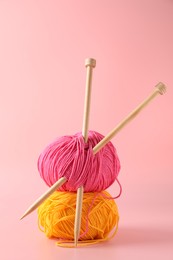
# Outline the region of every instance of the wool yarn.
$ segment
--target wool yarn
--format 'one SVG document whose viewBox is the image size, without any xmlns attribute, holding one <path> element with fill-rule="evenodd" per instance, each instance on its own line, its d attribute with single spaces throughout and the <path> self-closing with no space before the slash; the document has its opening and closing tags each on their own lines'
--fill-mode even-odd
<svg viewBox="0 0 173 260">
<path fill-rule="evenodd" d="M 83 200 L 82 215 L 81 226 L 81 230 L 79 240 L 79 246 L 98 243 L 107 240 L 111 238 L 116 234 L 118 227 L 119 215 L 117 206 L 114 200 L 106 198 L 111 198 L 110 194 L 106 190 L 101 192 L 92 192 L 84 193 Z M 55 191 L 38 209 L 38 213 L 39 225 L 40 229 L 44 232 L 46 236 L 50 238 L 54 238 L 58 239 L 57 245 L 65 247 L 73 247 L 74 235 L 74 225 L 76 205 L 76 192 L 69 192 Z"/>
<path fill-rule="evenodd" d="M 95 155 L 93 153 L 93 147 L 100 141 L 105 137 L 99 133 L 95 131 L 89 131 L 88 136 L 88 140 L 86 144 L 81 132 L 70 136 L 63 136 L 56 139 L 55 141 L 48 145 L 40 155 L 38 161 L 38 169 L 41 176 L 48 186 L 52 186 L 56 181 L 62 177 L 66 177 L 67 181 L 59 190 L 64 191 L 75 191 L 81 186 L 83 186 L 85 192 L 92 192 L 105 190 L 107 188 L 117 179 L 120 169 L 120 162 L 115 148 L 111 142 L 110 142 L 104 147 Z"/>
</svg>

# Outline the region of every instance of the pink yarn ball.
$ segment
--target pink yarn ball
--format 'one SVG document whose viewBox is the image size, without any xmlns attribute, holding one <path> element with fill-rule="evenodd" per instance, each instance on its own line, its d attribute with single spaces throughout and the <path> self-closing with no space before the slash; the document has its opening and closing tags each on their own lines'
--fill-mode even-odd
<svg viewBox="0 0 173 260">
<path fill-rule="evenodd" d="M 81 132 L 71 136 L 63 136 L 57 139 L 52 143 L 46 147 L 39 157 L 38 162 L 38 169 L 41 176 L 48 186 L 52 186 L 56 181 L 62 177 L 66 177 L 67 181 L 59 190 L 66 191 L 75 191 L 81 186 L 83 186 L 85 192 L 91 192 L 104 190 L 107 188 L 116 180 L 120 170 L 120 162 L 115 148 L 111 142 L 110 142 L 105 146 L 95 155 L 93 153 L 93 148 L 98 142 L 102 140 L 104 136 L 94 131 L 89 131 L 88 136 L 88 141 L 85 145 L 84 139 Z"/>
</svg>

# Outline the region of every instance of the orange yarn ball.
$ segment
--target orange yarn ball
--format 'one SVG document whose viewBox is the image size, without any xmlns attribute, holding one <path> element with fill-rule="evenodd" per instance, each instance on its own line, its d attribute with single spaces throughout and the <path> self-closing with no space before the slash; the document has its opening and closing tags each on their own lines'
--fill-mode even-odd
<svg viewBox="0 0 173 260">
<path fill-rule="evenodd" d="M 119 217 L 117 205 L 113 199 L 107 199 L 112 197 L 110 195 L 107 191 L 103 191 L 98 193 L 96 192 L 83 193 L 83 202 L 82 213 L 81 228 L 80 232 L 79 245 L 92 244 L 107 240 L 111 238 L 117 233 Z M 40 229 L 44 232 L 47 237 L 52 238 L 57 238 L 58 240 L 57 244 L 61 246 L 72 247 L 69 243 L 73 243 L 74 239 L 74 227 L 76 204 L 76 192 L 67 192 L 55 191 L 38 209 L 38 213 L 39 225 Z"/>
</svg>

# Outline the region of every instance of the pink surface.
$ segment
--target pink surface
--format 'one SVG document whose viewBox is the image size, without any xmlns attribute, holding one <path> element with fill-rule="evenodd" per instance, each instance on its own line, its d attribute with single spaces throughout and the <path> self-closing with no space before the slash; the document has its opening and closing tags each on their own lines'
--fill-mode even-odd
<svg viewBox="0 0 173 260">
<path fill-rule="evenodd" d="M 0 155 L 0 169 L 1 173 L 0 192 L 0 208 L 1 212 L 0 231 L 1 259 L 43 259 L 117 259 L 173 259 L 173 167 L 172 160 L 173 140 L 172 136 L 173 130 L 173 87 L 173 48 L 173 1 L 169 0 L 121 0 L 84 1 L 74 0 L 44 1 L 0 0 L 0 7 L 0 116 L 1 120 Z M 20 223 L 19 218 L 28 206 L 47 188 L 39 176 L 36 165 L 38 156 L 44 147 L 56 137 L 81 131 L 82 123 L 86 71 L 83 60 L 87 57 L 93 57 L 98 61 L 94 72 L 90 124 L 90 129 L 95 130 L 105 135 L 141 101 L 152 91 L 154 85 L 162 80 L 168 87 L 168 92 L 163 96 L 158 96 L 141 114 L 115 137 L 113 141 L 117 149 L 122 167 L 119 178 L 123 186 L 123 194 L 117 201 L 120 214 L 120 225 L 118 235 L 110 242 L 86 248 L 74 249 L 59 248 L 55 246 L 55 241 L 49 240 L 37 229 L 37 217 L 35 212 Z M 114 184 L 109 190 L 112 195 L 116 195 L 118 187 Z"/>
</svg>

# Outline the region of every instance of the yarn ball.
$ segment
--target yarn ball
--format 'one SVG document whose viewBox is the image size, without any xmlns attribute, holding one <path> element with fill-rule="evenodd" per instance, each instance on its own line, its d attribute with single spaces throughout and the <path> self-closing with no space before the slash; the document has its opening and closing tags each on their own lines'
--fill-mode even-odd
<svg viewBox="0 0 173 260">
<path fill-rule="evenodd" d="M 82 245 L 88 244 L 92 244 L 100 242 L 105 241 L 111 238 L 117 233 L 119 217 L 117 205 L 113 199 L 107 199 L 111 197 L 107 191 L 103 191 L 99 193 L 96 192 L 84 193 L 83 198 L 82 214 L 80 235 L 79 240 L 79 244 L 82 243 Z M 71 242 L 72 244 L 74 241 L 74 227 L 76 204 L 76 192 L 67 192 L 55 191 L 48 199 L 44 201 L 38 209 L 38 213 L 39 227 L 45 234 L 49 238 L 57 238 L 58 240 L 57 244 L 61 246 L 65 246 L 69 247 L 67 243 Z"/>
<path fill-rule="evenodd" d="M 111 142 L 104 146 L 97 154 L 93 155 L 93 147 L 100 141 L 105 137 L 97 132 L 93 131 L 89 131 L 88 136 L 88 140 L 86 144 L 81 132 L 71 136 L 63 136 L 56 139 L 56 140 L 46 147 L 39 157 L 38 162 L 38 169 L 41 176 L 48 186 L 52 186 L 56 181 L 62 177 L 66 177 L 67 182 L 58 189 L 64 191 L 75 191 L 81 186 L 83 186 L 85 192 L 105 190 L 107 188 L 116 180 L 120 170 L 120 162 L 115 148 Z"/>
</svg>

